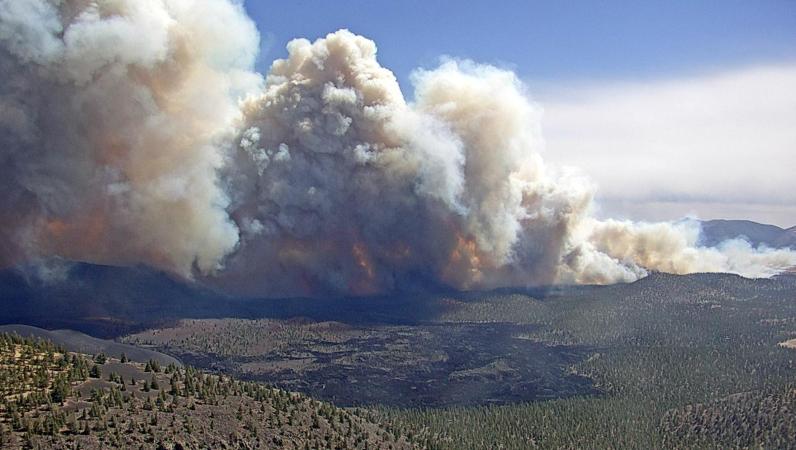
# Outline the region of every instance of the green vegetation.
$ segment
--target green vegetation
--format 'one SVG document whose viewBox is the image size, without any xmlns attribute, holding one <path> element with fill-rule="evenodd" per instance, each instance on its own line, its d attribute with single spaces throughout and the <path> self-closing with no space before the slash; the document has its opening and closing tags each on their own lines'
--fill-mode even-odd
<svg viewBox="0 0 796 450">
<path fill-rule="evenodd" d="M 666 443 L 670 445 L 678 444 L 695 448 L 714 446 L 749 448 L 757 447 L 781 449 L 793 447 L 796 434 L 796 385 L 788 384 L 779 388 L 762 390 L 738 394 L 703 404 L 690 405 L 684 408 L 669 411 L 663 418 L 662 423 Z"/>
<path fill-rule="evenodd" d="M 796 334 L 796 284 L 792 278 L 752 281 L 737 277 L 701 275 L 689 277 L 654 275 L 633 285 L 602 288 L 585 288 L 541 300 L 520 296 L 492 296 L 470 301 L 461 301 L 441 318 L 456 321 L 510 321 L 539 324 L 538 330 L 517 337 L 552 344 L 575 344 L 593 346 L 593 355 L 572 369 L 593 379 L 603 395 L 505 406 L 439 409 L 378 409 L 372 420 L 386 420 L 410 432 L 431 448 L 641 448 L 792 448 L 796 446 L 796 363 L 796 350 L 776 345 Z"/>
<path fill-rule="evenodd" d="M 370 422 L 356 411 L 348 411 L 296 394 L 259 384 L 203 373 L 191 367 L 179 368 L 173 365 L 164 368 L 151 361 L 144 365 L 117 360 L 100 355 L 94 358 L 67 352 L 45 341 L 25 339 L 15 335 L 0 334 L 0 446 L 36 448 L 155 448 L 329 448 L 410 448 L 410 444 L 404 436 Z M 108 374 L 108 380 L 90 376 L 93 370 L 100 367 Z"/>
<path fill-rule="evenodd" d="M 390 309 L 392 323 L 361 325 L 329 321 L 216 319 L 182 322 L 174 328 L 148 330 L 128 337 L 129 343 L 148 344 L 211 364 L 224 363 L 225 369 L 274 382 L 284 381 L 315 395 L 338 394 L 329 400 L 349 403 L 356 394 L 363 404 L 384 403 L 364 410 L 371 422 L 389 424 L 394 432 L 431 449 L 620 448 L 643 449 L 682 448 L 796 448 L 796 350 L 780 344 L 796 337 L 796 276 L 757 280 L 719 274 L 680 276 L 654 274 L 638 282 L 626 285 L 565 287 L 531 295 L 517 292 L 467 293 L 423 299 L 424 311 L 433 311 L 418 324 L 411 300 L 395 299 L 401 307 Z M 406 407 L 408 398 L 418 407 Z"/>
</svg>

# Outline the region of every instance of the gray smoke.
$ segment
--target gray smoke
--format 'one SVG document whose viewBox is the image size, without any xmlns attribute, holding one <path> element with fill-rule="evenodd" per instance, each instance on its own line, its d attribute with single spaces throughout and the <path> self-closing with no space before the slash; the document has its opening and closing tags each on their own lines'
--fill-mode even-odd
<svg viewBox="0 0 796 450">
<path fill-rule="evenodd" d="M 288 44 L 288 58 L 274 62 L 262 93 L 249 98 L 243 105 L 244 117 L 236 162 L 227 168 L 228 185 L 235 187 L 231 209 L 242 231 L 243 247 L 228 263 L 228 284 L 284 293 L 310 293 L 327 290 L 362 294 L 390 290 L 402 277 L 418 273 L 460 289 L 561 282 L 600 283 L 635 280 L 653 269 L 683 274 L 698 271 L 731 271 L 750 276 L 770 275 L 796 263 L 796 253 L 785 250 L 754 249 L 739 241 L 716 248 L 698 248 L 699 227 L 695 222 L 646 224 L 595 220 L 591 214 L 594 186 L 576 171 L 547 168 L 537 152 L 542 146 L 539 109 L 529 101 L 523 86 L 511 72 L 467 62 L 447 61 L 435 70 L 415 73 L 415 104 L 405 102 L 393 74 L 377 63 L 375 43 L 343 30 L 312 43 L 301 39 Z"/>
<path fill-rule="evenodd" d="M 529 101 L 523 85 L 510 71 L 449 59 L 433 70 L 415 72 L 415 101 L 407 103 L 392 73 L 378 64 L 375 43 L 342 29 L 312 43 L 301 38 L 288 44 L 288 58 L 274 62 L 264 82 L 252 69 L 258 43 L 257 31 L 238 4 L 226 0 L 0 1 L 0 156 L 4 173 L 0 181 L 0 257 L 5 265 L 43 256 L 120 264 L 146 263 L 190 277 L 198 275 L 232 289 L 272 295 L 363 294 L 385 292 L 415 277 L 464 289 L 561 282 L 606 283 L 638 279 L 652 269 L 670 272 L 730 271 L 749 276 L 767 276 L 796 264 L 796 251 L 752 248 L 739 240 L 714 248 L 698 247 L 699 227 L 693 222 L 645 224 L 597 220 L 592 216 L 594 186 L 576 170 L 547 167 L 541 159 L 541 109 Z"/>
<path fill-rule="evenodd" d="M 232 123 L 239 115 L 237 97 L 256 88 L 261 79 L 251 71 L 259 36 L 240 6 L 224 0 L 196 1 L 126 0 L 108 1 L 4 0 L 0 2 L 0 157 L 2 161 L 0 224 L 3 230 L 1 248 L 4 261 L 57 254 L 66 258 L 122 264 L 144 262 L 189 276 L 195 268 L 204 272 L 214 271 L 238 243 L 237 229 L 225 210 L 229 200 L 218 182 L 218 169 L 223 165 L 224 148 L 233 132 Z"/>
</svg>

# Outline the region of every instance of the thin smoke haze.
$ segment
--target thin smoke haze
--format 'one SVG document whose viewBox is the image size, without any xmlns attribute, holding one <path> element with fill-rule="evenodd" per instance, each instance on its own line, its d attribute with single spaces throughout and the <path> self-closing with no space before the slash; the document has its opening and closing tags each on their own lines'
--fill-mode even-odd
<svg viewBox="0 0 796 450">
<path fill-rule="evenodd" d="M 121 0 L 105 2 L 25 0 L 0 2 L 0 152 L 3 173 L 0 179 L 0 262 L 6 265 L 47 256 L 115 264 L 148 264 L 188 277 L 200 277 L 247 292 L 270 295 L 373 294 L 391 290 L 415 274 L 460 289 L 551 283 L 606 283 L 635 280 L 652 270 L 676 273 L 733 272 L 748 276 L 770 276 L 796 264 L 796 251 L 753 247 L 742 241 L 730 241 L 713 248 L 700 247 L 698 222 L 650 223 L 597 219 L 593 213 L 596 187 L 579 171 L 548 166 L 542 159 L 542 110 L 528 99 L 525 86 L 512 72 L 467 61 L 447 60 L 434 69 L 414 73 L 414 102 L 407 102 L 393 74 L 378 63 L 375 42 L 342 29 L 314 42 L 299 38 L 288 43 L 288 58 L 275 61 L 264 77 L 253 71 L 259 45 L 258 30 L 238 3 L 225 0 Z"/>
</svg>

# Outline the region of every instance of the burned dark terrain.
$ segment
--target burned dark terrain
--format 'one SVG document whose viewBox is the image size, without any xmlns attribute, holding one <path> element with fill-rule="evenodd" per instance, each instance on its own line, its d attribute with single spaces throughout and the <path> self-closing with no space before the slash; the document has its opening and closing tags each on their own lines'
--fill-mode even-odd
<svg viewBox="0 0 796 450">
<path fill-rule="evenodd" d="M 70 352 L 46 340 L 21 338 L 18 334 L 0 333 L 0 448 L 104 449 L 109 448 L 156 448 L 173 449 L 196 448 L 268 448 L 291 449 L 316 448 L 383 448 L 406 449 L 418 447 L 398 432 L 371 422 L 365 417 L 365 411 L 346 411 L 301 395 L 258 384 L 205 374 L 190 367 L 162 366 L 155 360 L 142 364 L 101 354 L 93 356 Z"/>
<path fill-rule="evenodd" d="M 791 169 L 796 166 L 796 2 L 580 2 L 269 2 L 246 0 L 0 0 L 0 449 L 284 449 L 295 450 L 796 449 L 796 223 L 796 192 Z"/>
<path fill-rule="evenodd" d="M 125 337 L 125 342 L 159 349 L 176 355 L 186 362 L 233 374 L 242 378 L 267 382 L 345 406 L 378 404 L 407 407 L 514 403 L 596 393 L 589 379 L 571 372 L 572 365 L 588 357 L 592 350 L 584 346 L 551 345 L 527 339 L 534 326 L 499 323 L 442 323 L 407 326 L 373 325 L 350 325 L 338 322 L 316 322 L 305 319 L 281 320 L 256 320 L 222 319 L 181 321 L 177 327 L 147 331 Z"/>
<path fill-rule="evenodd" d="M 116 268 L 78 264 L 65 281 L 39 280 L 19 271 L 0 276 L 17 284 L 0 290 L 10 307 L 2 312 L 3 321 L 61 328 L 66 324 L 95 335 L 167 354 L 206 371 L 277 386 L 346 407 L 365 406 L 370 421 L 404 431 L 426 448 L 477 448 L 501 446 L 505 448 L 795 448 L 796 413 L 796 275 L 754 280 L 727 274 L 668 275 L 656 273 L 630 284 L 460 292 L 426 289 L 380 297 L 308 299 L 232 299 L 145 268 Z M 130 289 L 137 282 L 147 289 Z"/>
<path fill-rule="evenodd" d="M 201 287 L 187 285 L 167 275 L 144 267 L 124 268 L 78 264 L 70 266 L 65 280 L 44 280 L 35 273 L 6 271 L 2 276 L 8 288 L 1 291 L 8 305 L 1 320 L 8 323 L 25 323 L 48 328 L 71 328 L 110 339 L 119 339 L 162 352 L 198 367 L 303 392 L 340 405 L 441 406 L 514 403 L 597 393 L 588 378 L 571 372 L 572 365 L 588 357 L 592 350 L 589 346 L 548 344 L 527 338 L 536 325 L 501 321 L 450 323 L 440 318 L 461 306 L 446 294 L 457 294 L 459 298 L 482 298 L 484 293 L 454 293 L 436 287 L 436 292 L 410 292 L 378 297 L 307 299 L 244 299 L 227 297 Z"/>
</svg>

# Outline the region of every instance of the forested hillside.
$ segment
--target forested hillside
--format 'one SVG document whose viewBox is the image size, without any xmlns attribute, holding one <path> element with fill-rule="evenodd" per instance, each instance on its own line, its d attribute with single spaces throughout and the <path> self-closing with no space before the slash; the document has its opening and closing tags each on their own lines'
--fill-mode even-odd
<svg viewBox="0 0 796 450">
<path fill-rule="evenodd" d="M 100 354 L 93 357 L 67 352 L 46 341 L 25 339 L 15 335 L 0 334 L 0 447 L 47 448 L 287 448 L 297 449 L 315 448 L 411 448 L 406 439 L 398 433 L 370 422 L 355 411 L 341 409 L 306 397 L 260 384 L 239 381 L 228 377 L 208 375 L 190 367 L 162 366 L 156 361 L 141 364 L 129 362 L 122 354 L 119 360 Z"/>
<path fill-rule="evenodd" d="M 458 449 L 467 448 L 631 448 L 640 449 L 663 448 L 796 448 L 796 350 L 778 344 L 796 336 L 796 277 L 780 277 L 770 280 L 750 280 L 728 275 L 697 275 L 682 277 L 660 274 L 630 285 L 601 288 L 584 288 L 539 300 L 525 295 L 496 295 L 458 303 L 442 320 L 465 321 L 505 321 L 540 324 L 539 329 L 517 338 L 564 344 L 588 344 L 596 349 L 590 358 L 573 366 L 573 371 L 591 377 L 601 393 L 597 395 L 515 405 L 438 409 L 381 409 L 378 417 L 411 429 L 432 448 Z"/>
</svg>

